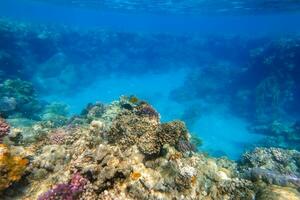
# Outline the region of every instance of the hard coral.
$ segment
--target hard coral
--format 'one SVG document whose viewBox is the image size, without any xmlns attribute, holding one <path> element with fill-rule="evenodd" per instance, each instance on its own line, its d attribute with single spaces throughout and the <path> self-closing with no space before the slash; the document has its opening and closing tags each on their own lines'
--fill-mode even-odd
<svg viewBox="0 0 300 200">
<path fill-rule="evenodd" d="M 58 144 L 56 145 L 62 144 L 64 143 L 67 136 L 67 133 L 62 129 L 58 129 L 55 131 L 50 135 L 49 134 L 49 139 L 51 144 Z"/>
<path fill-rule="evenodd" d="M 180 139 L 177 144 L 176 149 L 179 151 L 184 153 L 185 152 L 189 152 L 193 151 L 194 153 L 196 150 L 196 149 L 195 145 L 194 145 L 187 140 Z"/>
<path fill-rule="evenodd" d="M 74 173 L 70 182 L 70 187 L 72 192 L 73 191 L 74 193 L 83 191 L 83 190 L 85 186 L 88 182 L 86 178 L 85 178 L 79 173 L 75 173 L 75 175 Z"/>
<path fill-rule="evenodd" d="M 92 120 L 100 118 L 104 113 L 106 108 L 105 105 L 99 102 L 94 103 L 96 104 L 89 103 L 91 104 L 88 104 L 86 108 L 81 112 L 81 116 L 86 117 L 89 121 L 93 121 Z"/>
<path fill-rule="evenodd" d="M 146 134 L 153 135 L 155 135 L 158 127 L 158 122 L 149 120 L 149 118 L 140 117 L 131 112 L 126 110 L 118 115 L 113 122 L 111 127 L 109 133 L 108 132 L 109 141 L 113 143 L 117 143 L 122 146 L 128 146 L 132 145 L 137 144 L 140 137 Z"/>
<path fill-rule="evenodd" d="M 15 156 L 11 155 L 9 148 L 5 145 L 4 144 L 0 144 L 0 191 L 5 189 L 9 187 L 13 182 L 16 182 L 21 179 L 22 175 L 23 175 L 25 170 L 28 163 L 28 160 L 23 158 L 19 156 Z"/>
<path fill-rule="evenodd" d="M 83 191 L 85 186 L 88 182 L 81 174 L 77 173 L 73 175 L 72 178 L 69 183 L 66 184 L 66 183 L 59 184 L 53 187 L 54 188 L 46 192 L 38 197 L 38 200 L 52 200 L 56 199 L 65 200 L 72 200 L 77 199 L 78 195 Z"/>
<path fill-rule="evenodd" d="M 72 193 L 68 184 L 59 184 L 54 187 L 54 188 L 50 190 L 38 197 L 38 200 L 52 200 L 56 199 L 63 200 L 73 200 L 74 198 Z"/>
<path fill-rule="evenodd" d="M 141 175 L 141 173 L 137 172 L 133 172 L 130 174 L 130 178 L 135 181 L 139 179 L 140 179 Z"/>
<path fill-rule="evenodd" d="M 2 118 L 0 118 L 0 143 L 2 139 L 2 138 L 7 135 L 8 135 L 8 134 L 10 130 L 10 125 Z"/>
<path fill-rule="evenodd" d="M 133 145 L 137 145 L 142 153 L 150 156 L 155 155 L 159 155 L 163 146 L 166 144 L 176 147 L 181 140 L 185 142 L 184 148 L 182 148 L 182 151 L 194 150 L 193 146 L 189 142 L 187 129 L 184 123 L 180 121 L 175 121 L 167 123 L 160 124 L 159 120 L 159 116 L 154 109 L 147 104 L 142 104 L 137 107 L 135 111 L 126 110 L 122 112 L 115 118 L 113 123 L 108 134 L 109 140 L 111 142 L 126 147 Z"/>
<path fill-rule="evenodd" d="M 159 133 L 160 142 L 163 144 L 169 144 L 173 146 L 174 146 L 178 143 L 180 139 L 184 139 L 187 140 L 187 136 L 188 132 L 187 129 L 182 121 L 171 121 L 173 122 L 165 123 L 161 124 L 160 130 Z"/>
<path fill-rule="evenodd" d="M 300 156 L 300 152 L 292 150 L 288 150 L 277 148 L 255 148 L 253 151 L 247 152 L 243 155 L 241 162 L 241 168 L 260 168 L 269 170 L 283 174 L 287 175 L 292 174 L 296 174 L 300 172 L 300 166 L 298 162 L 298 160 Z"/>
<path fill-rule="evenodd" d="M 144 102 L 142 103 L 138 106 L 137 105 L 136 111 L 135 113 L 139 116 L 146 116 L 156 118 L 158 119 L 159 117 L 159 115 L 157 111 L 155 111 L 155 109 L 147 103 Z"/>
</svg>

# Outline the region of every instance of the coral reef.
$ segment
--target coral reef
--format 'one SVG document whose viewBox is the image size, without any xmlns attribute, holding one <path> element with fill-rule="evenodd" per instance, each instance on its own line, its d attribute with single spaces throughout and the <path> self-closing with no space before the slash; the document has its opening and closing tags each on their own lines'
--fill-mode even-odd
<svg viewBox="0 0 300 200">
<path fill-rule="evenodd" d="M 50 133 L 48 137 L 49 137 L 49 140 L 50 144 L 56 144 L 60 145 L 64 143 L 65 142 L 67 137 L 68 137 L 68 135 L 66 131 L 62 129 L 57 129 L 55 130 L 53 131 L 55 132 Z"/>
<path fill-rule="evenodd" d="M 11 150 L 6 145 L 2 144 L 0 144 L 0 192 L 7 188 L 14 182 L 16 182 L 20 180 L 25 171 L 27 165 L 29 161 L 26 159 L 20 156 L 12 155 Z"/>
<path fill-rule="evenodd" d="M 300 185 L 300 161 L 299 163 L 300 156 L 300 152 L 293 150 L 286 150 L 278 148 L 257 148 L 252 151 L 245 153 L 242 158 L 240 168 L 245 172 L 245 176 L 255 181 L 261 180 L 269 184 L 273 184 L 281 186 L 293 186 L 299 189 Z"/>
<path fill-rule="evenodd" d="M 105 105 L 99 102 L 98 102 L 94 104 L 88 104 L 86 108 L 81 112 L 81 115 L 86 118 L 90 121 L 95 120 L 98 118 L 102 118 L 100 117 L 104 114 L 105 110 Z"/>
<path fill-rule="evenodd" d="M 299 187 L 299 152 L 272 148 L 262 148 L 246 153 L 239 164 L 224 158 L 217 159 L 209 157 L 204 153 L 198 152 L 192 144 L 192 138 L 184 123 L 180 121 L 161 123 L 159 115 L 151 105 L 142 101 L 133 101 L 126 97 L 121 97 L 119 101 L 115 101 L 108 105 L 96 104 L 89 105 L 81 115 L 70 119 L 68 123 L 58 128 L 50 126 L 43 126 L 43 122 L 36 121 L 11 132 L 17 132 L 28 131 L 34 133 L 34 140 L 25 143 L 23 137 L 19 143 L 9 141 L 20 146 L 10 146 L 14 153 L 23 152 L 19 157 L 8 153 L 8 146 L 2 145 L 0 153 L 4 155 L 0 165 L 2 178 L 1 186 L 3 199 L 16 199 L 16 198 L 45 200 L 52 199 L 80 200 L 109 199 L 238 199 L 251 200 L 255 198 L 262 199 L 267 195 L 273 195 L 279 192 L 281 196 L 285 192 L 292 196 L 298 194 L 293 188 Z M 24 181 L 18 183 L 20 193 L 10 192 L 16 190 L 12 183 L 18 182 L 25 172 Z M 30 157 L 30 161 L 22 158 L 24 156 Z M 272 190 L 272 194 L 265 192 Z M 274 185 L 279 185 L 276 189 Z"/>
<path fill-rule="evenodd" d="M 140 151 L 147 155 L 157 155 L 161 153 L 162 147 L 166 144 L 176 147 L 177 146 L 184 147 L 186 148 L 182 148 L 183 151 L 188 150 L 194 150 L 189 143 L 188 131 L 187 130 L 184 123 L 180 121 L 175 121 L 167 123 L 159 123 L 159 116 L 155 110 L 152 107 L 145 103 L 144 103 L 132 108 L 132 110 L 124 109 L 114 120 L 108 133 L 108 137 L 110 142 L 119 144 L 125 147 L 132 145 L 136 145 L 139 147 Z"/>
<path fill-rule="evenodd" d="M 6 80 L 0 84 L 0 91 L 1 97 L 0 104 L 1 111 L 0 109 L 0 114 L 6 116 L 12 116 L 10 115 L 16 116 L 21 115 L 22 117 L 33 118 L 37 117 L 38 112 L 43 108 L 37 98 L 35 91 L 32 84 L 28 82 L 20 80 L 21 79 L 8 79 Z"/>
<path fill-rule="evenodd" d="M 80 193 L 84 190 L 84 188 L 88 181 L 78 173 L 77 173 L 73 175 L 69 183 L 68 184 L 64 184 L 66 183 L 56 185 L 50 190 L 43 194 L 38 197 L 38 200 L 48 200 L 55 199 L 72 200 L 76 199 Z"/>
<path fill-rule="evenodd" d="M 300 156 L 298 151 L 287 150 L 268 147 L 273 146 L 300 150 L 300 126 L 296 118 L 299 114 L 300 86 L 300 44 L 298 37 L 267 38 L 257 39 L 217 36 L 209 37 L 193 35 L 143 34 L 98 30 L 85 31 L 62 27 L 37 25 L 0 20 L 0 36 L 1 40 L 0 61 L 0 181 L 1 199 L 157 199 L 259 199 L 299 199 Z M 155 74 L 158 68 L 152 66 L 160 66 L 158 70 L 169 71 L 181 68 L 190 70 L 183 85 L 171 92 L 170 97 L 184 106 L 182 117 L 190 127 L 195 124 L 197 120 L 216 105 L 230 107 L 234 114 L 249 119 L 253 131 L 268 137 L 262 144 L 267 148 L 258 148 L 244 155 L 239 163 L 223 158 L 218 159 L 210 157 L 205 153 L 196 151 L 202 141 L 191 135 L 182 121 L 161 122 L 159 113 L 149 104 L 134 96 L 124 97 L 107 105 L 98 102 L 90 104 L 78 116 L 69 116 L 68 106 L 61 103 L 49 103 L 39 100 L 35 87 L 42 94 L 78 94 L 81 89 L 97 80 L 115 75 L 139 75 L 148 73 Z"/>
<path fill-rule="evenodd" d="M 252 199 L 256 193 L 254 183 L 237 175 L 236 164 L 226 159 L 216 159 L 208 157 L 203 153 L 193 153 L 194 148 L 190 143 L 190 135 L 183 122 L 179 121 L 174 121 L 166 123 L 161 123 L 157 112 L 138 113 L 141 106 L 138 102 L 131 103 L 124 97 L 106 106 L 101 115 L 89 123 L 87 114 L 79 117 L 86 119 L 84 123 L 73 127 L 66 126 L 61 128 L 49 128 L 45 136 L 39 137 L 38 142 L 27 143 L 23 150 L 26 155 L 30 155 L 31 160 L 26 170 L 27 174 L 24 183 L 17 185 L 23 192 L 17 195 L 23 198 L 32 199 L 83 199 L 87 200 L 100 199 L 248 199 Z M 4 190 L 6 198 L 15 198 L 16 194 L 8 192 L 14 188 Z M 123 104 L 131 104 L 130 110 L 127 106 Z M 143 102 L 143 106 L 151 106 Z"/>
<path fill-rule="evenodd" d="M 299 160 L 300 154 L 298 151 L 292 150 L 286 150 L 278 148 L 255 148 L 253 151 L 245 153 L 242 158 L 242 163 L 246 166 L 252 168 L 260 167 L 265 169 L 277 171 L 283 174 L 299 173 L 300 171 Z"/>
</svg>

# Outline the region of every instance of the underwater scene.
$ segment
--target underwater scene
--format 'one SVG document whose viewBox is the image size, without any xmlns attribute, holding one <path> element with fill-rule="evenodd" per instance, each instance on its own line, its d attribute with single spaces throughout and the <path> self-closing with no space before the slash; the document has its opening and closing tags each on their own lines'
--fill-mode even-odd
<svg viewBox="0 0 300 200">
<path fill-rule="evenodd" d="M 0 0 L 0 200 L 300 200 L 300 1 L 296 0 L 104 0 Z"/>
</svg>

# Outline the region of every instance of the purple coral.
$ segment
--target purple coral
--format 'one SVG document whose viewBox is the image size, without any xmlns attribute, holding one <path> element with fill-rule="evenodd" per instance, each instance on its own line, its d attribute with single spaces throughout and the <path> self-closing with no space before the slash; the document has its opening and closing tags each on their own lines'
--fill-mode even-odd
<svg viewBox="0 0 300 200">
<path fill-rule="evenodd" d="M 2 138 L 6 136 L 6 134 L 7 136 L 10 130 L 10 125 L 2 118 L 0 118 L 0 143 L 2 140 Z"/>
<path fill-rule="evenodd" d="M 150 117 L 159 118 L 159 114 L 157 112 L 153 107 L 146 103 L 143 103 L 139 106 L 138 107 L 136 113 L 137 115 L 142 116 L 146 116 Z"/>
<path fill-rule="evenodd" d="M 300 187 L 300 178 L 296 175 L 291 175 L 281 174 L 278 172 L 270 170 L 259 168 L 251 168 L 244 173 L 245 177 L 251 179 L 255 181 L 260 180 L 270 184 L 276 184 L 274 185 L 284 186 L 293 185 L 297 187 Z"/>
<path fill-rule="evenodd" d="M 70 188 L 70 185 L 68 184 L 59 184 L 55 186 L 54 187 L 54 188 L 50 190 L 49 190 L 45 193 L 38 197 L 38 200 L 53 200 L 57 199 L 62 200 L 74 200 L 74 196 Z"/>
<path fill-rule="evenodd" d="M 186 140 L 182 139 L 180 139 L 177 144 L 176 146 L 177 150 L 184 153 L 185 152 L 196 152 L 197 150 L 196 146 L 194 145 L 190 142 Z"/>
<path fill-rule="evenodd" d="M 88 182 L 86 178 L 85 178 L 79 173 L 75 173 L 72 177 L 72 178 L 68 184 L 65 183 L 56 185 L 45 193 L 40 196 L 39 196 L 38 200 L 57 200 L 55 199 L 64 200 L 73 200 L 77 199 L 78 195 L 83 191 L 85 186 Z"/>
<path fill-rule="evenodd" d="M 72 191 L 75 193 L 81 192 L 83 191 L 85 186 L 87 183 L 88 182 L 86 178 L 85 178 L 79 173 L 75 173 L 72 177 L 72 178 L 70 182 L 71 190 Z"/>
</svg>

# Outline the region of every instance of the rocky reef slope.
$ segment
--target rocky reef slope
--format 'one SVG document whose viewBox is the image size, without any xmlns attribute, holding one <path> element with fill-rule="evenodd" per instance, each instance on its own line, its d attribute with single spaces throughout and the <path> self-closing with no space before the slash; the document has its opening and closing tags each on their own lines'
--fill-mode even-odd
<svg viewBox="0 0 300 200">
<path fill-rule="evenodd" d="M 152 106 L 134 97 L 122 97 L 118 100 L 106 106 L 100 103 L 88 105 L 80 115 L 72 117 L 61 125 L 55 126 L 47 120 L 37 121 L 29 125 L 22 123 L 10 127 L 5 119 L 0 120 L 2 143 L 0 147 L 0 183 L 1 199 L 48 200 L 52 199 L 69 200 L 77 199 L 88 200 L 101 199 L 105 200 L 130 199 L 151 199 L 155 200 L 174 199 L 237 199 L 250 200 L 254 199 L 263 200 L 300 199 L 299 187 L 300 189 L 300 152 L 277 149 L 258 148 L 245 154 L 239 163 L 233 162 L 225 158 L 212 158 L 204 153 L 198 152 L 184 123 L 180 121 L 174 121 L 166 123 L 161 123 L 159 115 Z"/>
</svg>

